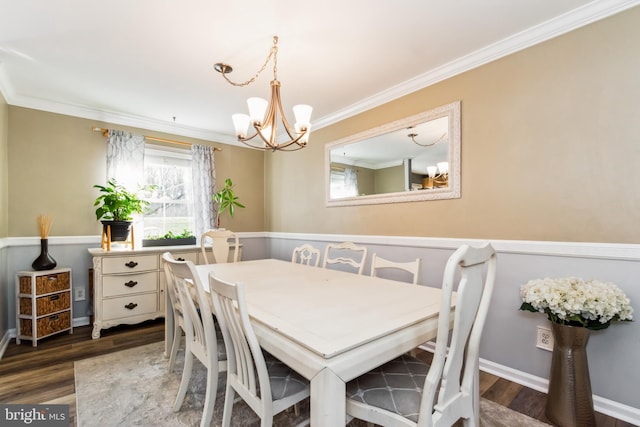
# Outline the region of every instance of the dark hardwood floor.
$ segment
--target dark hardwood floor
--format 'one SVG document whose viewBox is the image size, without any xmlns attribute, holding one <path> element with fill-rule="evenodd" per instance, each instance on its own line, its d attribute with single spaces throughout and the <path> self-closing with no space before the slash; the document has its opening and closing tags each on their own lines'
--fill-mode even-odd
<svg viewBox="0 0 640 427">
<path fill-rule="evenodd" d="M 76 426 L 74 361 L 164 340 L 164 321 L 158 320 L 132 326 L 125 325 L 103 330 L 101 338 L 97 340 L 91 340 L 91 328 L 87 326 L 75 328 L 73 334 L 59 334 L 38 342 L 38 347 L 32 347 L 30 341 L 23 341 L 21 345 L 16 345 L 13 339 L 0 362 L 0 402 L 37 404 L 42 403 L 70 405 L 70 426 Z M 546 394 L 542 393 L 487 373 L 481 372 L 480 379 L 480 392 L 483 397 L 539 420 L 549 423 L 544 414 Z M 596 419 L 598 427 L 629 427 L 633 425 L 597 412 Z M 422 352 L 420 356 L 428 360 L 431 354 Z"/>
</svg>

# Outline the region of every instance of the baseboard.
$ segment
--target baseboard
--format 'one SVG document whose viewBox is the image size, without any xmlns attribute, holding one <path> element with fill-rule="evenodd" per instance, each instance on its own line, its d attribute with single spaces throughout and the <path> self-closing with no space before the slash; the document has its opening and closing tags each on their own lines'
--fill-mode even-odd
<svg viewBox="0 0 640 427">
<path fill-rule="evenodd" d="M 73 321 L 73 326 L 74 328 L 77 327 L 90 325 L 90 317 L 82 317 L 78 318 L 74 318 Z"/>
<path fill-rule="evenodd" d="M 546 394 L 548 391 L 548 380 L 544 378 L 539 377 L 502 365 L 480 358 L 480 370 Z M 619 403 L 608 399 L 593 395 L 594 410 L 598 412 L 629 423 L 640 427 L 640 409 Z M 435 342 L 429 342 L 420 346 L 421 349 L 433 353 L 435 350 Z"/>
</svg>

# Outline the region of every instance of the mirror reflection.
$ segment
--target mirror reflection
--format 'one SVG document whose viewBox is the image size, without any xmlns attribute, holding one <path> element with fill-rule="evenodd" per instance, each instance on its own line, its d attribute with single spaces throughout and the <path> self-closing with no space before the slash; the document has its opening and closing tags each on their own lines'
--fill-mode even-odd
<svg viewBox="0 0 640 427">
<path fill-rule="evenodd" d="M 460 153 L 460 105 L 459 101 L 354 135 L 328 145 L 326 154 L 327 170 L 327 205 L 337 205 L 385 203 L 421 200 L 455 198 L 460 197 L 459 161 Z"/>
</svg>

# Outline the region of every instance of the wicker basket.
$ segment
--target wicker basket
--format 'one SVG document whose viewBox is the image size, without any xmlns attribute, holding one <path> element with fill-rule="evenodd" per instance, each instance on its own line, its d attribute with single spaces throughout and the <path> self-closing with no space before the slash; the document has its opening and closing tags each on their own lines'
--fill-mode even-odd
<svg viewBox="0 0 640 427">
<path fill-rule="evenodd" d="M 36 298 L 36 316 L 41 316 L 70 308 L 70 292 L 68 291 L 56 294 L 44 296 Z M 20 314 L 28 315 L 32 315 L 32 299 L 27 297 L 20 297 Z"/>
<path fill-rule="evenodd" d="M 71 326 L 71 322 L 70 311 L 60 313 L 41 318 L 36 320 L 37 338 L 43 337 L 70 328 Z M 20 319 L 20 327 L 21 335 L 33 337 L 32 328 L 32 321 L 29 319 Z"/>
<path fill-rule="evenodd" d="M 40 295 L 63 290 L 69 288 L 70 280 L 70 272 L 62 272 L 54 274 L 38 276 L 36 278 L 36 295 Z M 32 293 L 31 285 L 32 283 L 31 276 L 20 276 L 20 293 L 27 294 Z"/>
</svg>

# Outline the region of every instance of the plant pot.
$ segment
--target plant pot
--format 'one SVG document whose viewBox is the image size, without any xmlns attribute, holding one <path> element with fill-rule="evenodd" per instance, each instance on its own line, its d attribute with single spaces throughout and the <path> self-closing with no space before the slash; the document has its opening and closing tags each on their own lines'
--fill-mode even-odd
<svg viewBox="0 0 640 427">
<path fill-rule="evenodd" d="M 108 236 L 107 228 L 110 227 L 111 237 L 111 242 L 122 242 L 126 241 L 129 235 L 132 221 L 122 221 L 102 220 L 104 234 Z"/>
<path fill-rule="evenodd" d="M 163 239 L 142 239 L 142 247 L 168 246 L 185 245 L 196 245 L 196 240 L 195 236 L 190 238 Z"/>
</svg>

